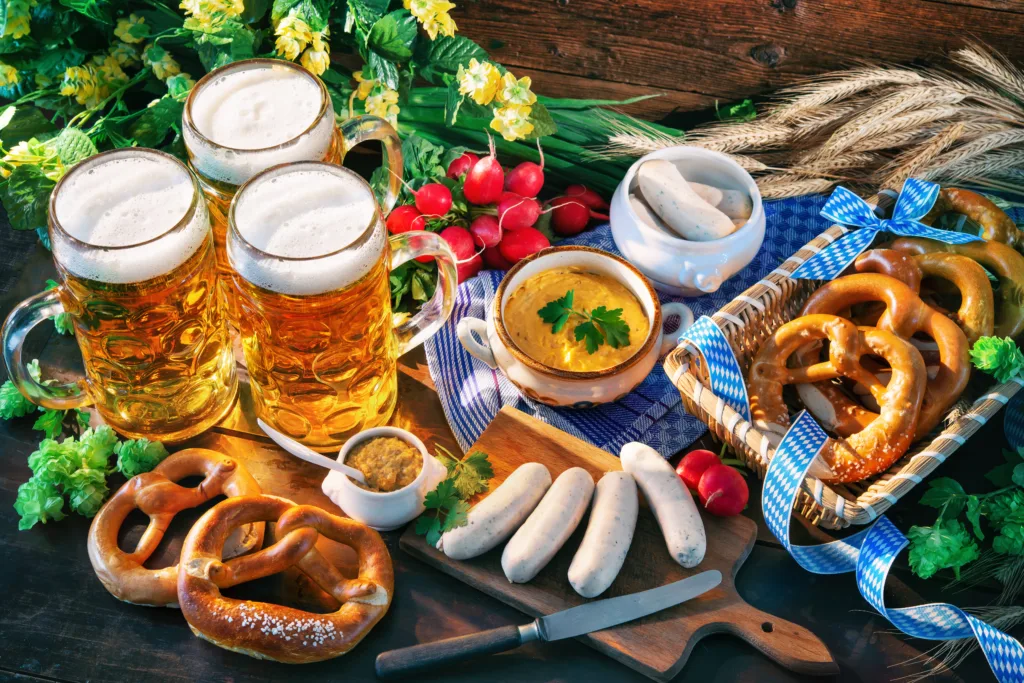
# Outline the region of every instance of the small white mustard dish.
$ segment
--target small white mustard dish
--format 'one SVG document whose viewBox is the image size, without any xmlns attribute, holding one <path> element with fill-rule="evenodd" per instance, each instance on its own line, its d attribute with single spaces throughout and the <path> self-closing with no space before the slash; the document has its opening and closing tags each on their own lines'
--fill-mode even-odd
<svg viewBox="0 0 1024 683">
<path fill-rule="evenodd" d="M 604 251 L 584 246 L 564 246 L 545 249 L 517 263 L 504 277 L 484 320 L 470 317 L 461 318 L 457 327 L 458 338 L 469 353 L 493 369 L 498 369 L 530 399 L 552 406 L 584 408 L 617 400 L 631 391 L 647 377 L 660 357 L 676 347 L 676 337 L 694 322 L 693 313 L 686 305 L 679 303 L 660 304 L 655 291 L 642 273 L 624 259 Z M 648 336 L 632 356 L 618 365 L 599 371 L 572 371 L 548 367 L 527 355 L 517 347 L 505 326 L 503 311 L 512 293 L 528 279 L 552 268 L 579 267 L 614 278 L 627 287 L 640 303 L 647 316 L 649 324 Z M 677 332 L 666 336 L 663 331 L 663 320 L 671 316 L 681 318 Z"/>
<path fill-rule="evenodd" d="M 619 251 L 649 279 L 659 291 L 678 296 L 697 296 L 717 291 L 724 282 L 749 264 L 762 246 L 766 224 L 761 195 L 751 175 L 727 155 L 697 147 L 681 145 L 658 150 L 639 159 L 630 167 L 612 197 L 609 214 L 612 236 Z M 748 220 L 733 233 L 722 238 L 704 242 L 684 240 L 670 231 L 660 230 L 638 216 L 629 199 L 630 193 L 638 193 L 637 171 L 641 164 L 654 158 L 673 162 L 687 180 L 724 189 L 740 190 L 751 196 L 752 212 Z"/>
<path fill-rule="evenodd" d="M 347 441 L 339 452 L 338 461 L 343 463 L 354 447 L 370 439 L 380 437 L 396 437 L 418 449 L 424 460 L 419 473 L 412 483 L 400 489 L 390 492 L 374 492 L 359 487 L 347 476 L 337 471 L 330 471 L 322 484 L 322 491 L 351 518 L 377 530 L 384 531 L 399 528 L 419 516 L 425 510 L 424 501 L 425 495 L 436 487 L 448 474 L 443 464 L 430 454 L 421 440 L 406 430 L 394 427 L 379 427 L 362 431 Z"/>
</svg>

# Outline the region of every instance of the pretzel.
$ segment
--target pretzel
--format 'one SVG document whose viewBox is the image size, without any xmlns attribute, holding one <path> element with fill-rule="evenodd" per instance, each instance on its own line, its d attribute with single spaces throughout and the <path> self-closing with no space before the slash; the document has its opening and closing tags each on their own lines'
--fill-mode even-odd
<svg viewBox="0 0 1024 683">
<path fill-rule="evenodd" d="M 941 216 L 948 213 L 962 214 L 979 225 L 981 229 L 978 234 L 983 240 L 1002 243 L 1024 252 L 1024 233 L 1018 229 L 1012 219 L 994 203 L 982 195 L 962 188 L 942 188 L 932 208 L 921 222 L 931 225 Z"/>
<path fill-rule="evenodd" d="M 970 258 L 956 254 L 934 253 L 914 255 L 892 249 L 875 249 L 863 253 L 856 260 L 854 266 L 857 272 L 878 272 L 900 280 L 920 295 L 922 277 L 937 278 L 951 282 L 960 293 L 961 304 L 954 317 L 967 337 L 970 346 L 982 336 L 992 336 L 994 328 L 994 297 L 991 285 L 983 268 Z"/>
<path fill-rule="evenodd" d="M 265 495 L 225 500 L 205 513 L 195 524 L 184 541 L 178 577 L 178 596 L 183 614 L 195 635 L 226 649 L 260 658 L 289 663 L 315 662 L 343 655 L 357 645 L 386 613 L 392 600 L 394 577 L 390 556 L 378 532 L 350 519 L 334 516 L 316 507 L 297 505 L 286 499 Z M 278 573 L 294 566 L 342 604 L 331 614 L 317 614 L 279 605 L 227 598 L 219 590 Z M 229 560 L 221 559 L 225 540 L 240 526 L 261 521 L 276 521 L 275 533 L 276 543 L 254 553 Z M 359 556 L 359 577 L 349 580 L 317 551 L 315 544 L 320 535 L 352 547 Z"/>
<path fill-rule="evenodd" d="M 820 455 L 833 474 L 824 480 L 836 483 L 856 482 L 885 470 L 906 451 L 912 441 L 923 400 L 926 383 L 926 370 L 920 353 L 908 342 L 889 332 L 874 328 L 856 326 L 851 322 L 835 315 L 809 314 L 782 325 L 759 350 L 752 364 L 748 386 L 753 419 L 760 426 L 775 426 L 775 434 L 782 433 L 789 424 L 789 414 L 783 398 L 783 386 L 787 384 L 814 382 L 846 376 L 866 386 L 881 405 L 881 413 L 857 432 L 844 438 L 832 439 L 824 446 Z M 809 341 L 816 341 L 829 339 L 829 360 L 806 367 L 787 368 L 788 359 Z M 880 356 L 890 363 L 892 376 L 887 386 L 862 364 L 861 357 L 870 354 Z"/>
<path fill-rule="evenodd" d="M 939 353 L 939 369 L 934 379 L 928 379 L 916 433 L 917 437 L 925 436 L 940 421 L 965 388 L 970 374 L 969 349 L 966 337 L 957 324 L 926 304 L 905 284 L 889 276 L 875 273 L 859 273 L 838 278 L 827 283 L 814 292 L 803 306 L 802 315 L 817 313 L 836 314 L 856 304 L 871 301 L 881 301 L 887 305 L 876 326 L 909 341 L 915 334 L 923 333 L 935 340 Z M 874 414 L 848 401 L 849 405 L 837 406 L 837 411 L 852 412 L 856 418 L 852 424 L 861 425 L 874 419 Z M 840 423 L 837 429 L 842 436 L 852 423 Z M 810 356 L 806 348 L 800 353 L 800 360 L 805 363 Z"/>
<path fill-rule="evenodd" d="M 230 497 L 256 495 L 261 492 L 260 487 L 242 465 L 233 459 L 208 449 L 191 448 L 183 450 L 166 458 L 150 472 L 139 474 L 127 481 L 103 506 L 92 521 L 88 537 L 88 552 L 93 569 L 108 591 L 122 601 L 142 605 L 177 607 L 177 565 L 154 570 L 145 568 L 144 564 L 158 547 L 174 516 L 180 511 L 198 506 L 222 494 Z M 126 553 L 118 546 L 118 532 L 125 519 L 136 508 L 151 518 L 133 553 Z M 227 548 L 232 556 L 239 555 L 261 545 L 263 541 L 263 524 L 244 527 L 230 541 Z M 176 482 L 191 476 L 204 476 L 203 482 L 193 488 L 180 486 Z"/>
<path fill-rule="evenodd" d="M 998 304 L 995 310 L 995 324 L 993 333 L 997 336 L 1015 338 L 1024 333 L 1024 257 L 1009 246 L 998 242 L 976 242 L 954 245 L 924 238 L 899 238 L 890 246 L 894 249 L 913 254 L 921 254 L 941 252 L 956 254 L 968 257 L 979 263 L 995 275 L 999 279 Z"/>
</svg>

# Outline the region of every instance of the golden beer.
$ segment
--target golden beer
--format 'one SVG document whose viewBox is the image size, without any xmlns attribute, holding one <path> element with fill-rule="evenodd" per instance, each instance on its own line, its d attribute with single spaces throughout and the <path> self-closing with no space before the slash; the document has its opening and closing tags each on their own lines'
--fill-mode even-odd
<svg viewBox="0 0 1024 683">
<path fill-rule="evenodd" d="M 182 163 L 165 153 L 142 149 L 123 149 L 97 155 L 73 168 L 54 189 L 50 205 L 50 237 L 61 286 L 25 301 L 11 314 L 4 329 L 5 359 L 22 392 L 45 407 L 68 408 L 93 402 L 106 423 L 129 437 L 177 441 L 196 435 L 220 420 L 232 406 L 238 387 L 223 301 L 216 283 L 216 264 L 208 214 L 196 180 Z M 87 377 L 76 385 L 43 386 L 31 379 L 20 361 L 20 345 L 29 329 L 41 320 L 62 311 L 71 314 Z"/>
<path fill-rule="evenodd" d="M 257 415 L 276 429 L 316 450 L 335 450 L 357 431 L 387 423 L 396 405 L 398 355 L 422 342 L 445 322 L 454 303 L 455 259 L 446 244 L 435 233 L 415 232 L 388 238 L 373 192 L 363 179 L 345 168 L 317 162 L 299 162 L 269 169 L 242 186 L 231 205 L 227 248 L 240 309 L 239 328 Z M 419 255 L 435 255 L 440 270 L 436 296 L 412 319 L 396 327 L 392 319 L 389 269 Z"/>
<path fill-rule="evenodd" d="M 340 165 L 347 150 L 364 141 L 374 139 L 384 140 L 390 163 L 395 162 L 394 149 L 400 149 L 400 141 L 392 129 L 378 126 L 381 120 L 374 117 L 357 117 L 337 127 L 331 98 L 320 79 L 298 64 L 274 59 L 251 59 L 230 64 L 214 70 L 199 81 L 189 94 L 183 113 L 183 136 L 191 166 L 198 176 L 209 205 L 219 271 L 225 290 L 232 322 L 237 319 L 237 304 L 230 286 L 230 268 L 226 254 L 227 216 L 231 201 L 240 186 L 257 173 L 277 164 L 296 161 L 323 161 Z M 392 183 L 397 196 L 396 178 Z"/>
</svg>

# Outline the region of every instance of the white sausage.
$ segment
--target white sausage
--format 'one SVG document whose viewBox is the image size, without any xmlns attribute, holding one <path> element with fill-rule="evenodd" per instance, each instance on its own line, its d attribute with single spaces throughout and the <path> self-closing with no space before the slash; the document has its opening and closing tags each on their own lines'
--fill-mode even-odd
<svg viewBox="0 0 1024 683">
<path fill-rule="evenodd" d="M 551 484 L 551 476 L 546 467 L 539 463 L 526 463 L 518 468 L 495 490 L 470 510 L 467 516 L 467 524 L 444 533 L 438 543 L 438 547 L 450 558 L 464 560 L 478 556 L 497 546 L 516 530 L 537 505 Z"/>
<path fill-rule="evenodd" d="M 641 165 L 636 174 L 641 193 L 646 201 L 665 222 L 684 239 L 695 241 L 708 241 L 724 237 L 735 231 L 736 227 L 726 215 L 703 199 L 692 189 L 674 164 L 665 160 L 650 160 Z"/>
<path fill-rule="evenodd" d="M 632 541 L 638 514 L 638 498 L 636 484 L 632 475 L 627 472 L 618 471 L 605 474 L 597 484 L 586 532 L 569 568 L 568 578 L 575 591 L 583 597 L 592 598 L 604 592 L 614 581 L 624 562 Z"/>
<path fill-rule="evenodd" d="M 634 212 L 641 221 L 650 227 L 674 239 L 679 239 L 679 235 L 665 224 L 653 211 L 642 198 L 630 193 L 629 198 L 630 204 Z"/>
<path fill-rule="evenodd" d="M 738 190 L 721 190 L 721 198 L 719 202 L 715 203 L 716 207 L 731 219 L 737 220 L 742 219 L 741 225 L 749 219 L 752 213 L 752 200 L 746 193 Z"/>
<path fill-rule="evenodd" d="M 703 560 L 706 550 L 706 534 L 697 508 L 689 491 L 672 467 L 657 451 L 641 443 L 631 442 L 623 446 L 620 455 L 623 468 L 632 474 L 646 497 L 661 528 L 669 553 L 676 562 L 687 568 L 695 567 Z"/>
<path fill-rule="evenodd" d="M 590 474 L 582 468 L 576 467 L 564 471 L 551 486 L 540 503 L 507 544 L 502 555 L 502 567 L 509 582 L 524 583 L 533 579 L 537 574 L 554 556 L 569 538 L 580 522 L 590 502 L 594 489 L 594 483 Z"/>
<path fill-rule="evenodd" d="M 687 181 L 691 189 L 706 202 L 713 206 L 718 207 L 723 198 L 723 190 L 717 187 L 691 181 Z"/>
</svg>

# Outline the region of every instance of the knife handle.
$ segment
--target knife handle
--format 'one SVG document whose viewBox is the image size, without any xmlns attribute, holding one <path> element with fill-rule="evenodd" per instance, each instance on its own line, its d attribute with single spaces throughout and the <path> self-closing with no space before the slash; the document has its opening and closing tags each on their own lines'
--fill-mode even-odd
<svg viewBox="0 0 1024 683">
<path fill-rule="evenodd" d="M 443 665 L 461 662 L 478 656 L 508 651 L 536 638 L 535 623 L 522 627 L 511 625 L 471 634 L 384 652 L 377 656 L 375 666 L 377 677 L 384 679 L 391 679 L 421 672 Z"/>
</svg>

